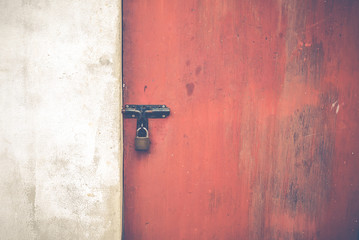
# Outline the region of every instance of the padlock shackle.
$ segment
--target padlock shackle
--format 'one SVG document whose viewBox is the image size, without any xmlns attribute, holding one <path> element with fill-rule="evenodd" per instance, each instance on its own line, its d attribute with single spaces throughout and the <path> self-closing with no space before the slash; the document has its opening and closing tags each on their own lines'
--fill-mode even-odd
<svg viewBox="0 0 359 240">
<path fill-rule="evenodd" d="M 136 131 L 136 137 L 139 137 L 138 134 L 141 129 L 144 129 L 146 133 L 146 136 L 144 136 L 148 138 L 149 135 L 148 130 L 146 127 L 140 126 L 142 127 L 139 127 Z"/>
</svg>

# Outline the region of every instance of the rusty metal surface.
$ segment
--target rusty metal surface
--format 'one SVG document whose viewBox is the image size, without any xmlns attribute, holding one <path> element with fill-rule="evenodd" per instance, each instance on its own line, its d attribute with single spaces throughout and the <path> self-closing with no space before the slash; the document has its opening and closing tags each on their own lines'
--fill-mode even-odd
<svg viewBox="0 0 359 240">
<path fill-rule="evenodd" d="M 125 239 L 357 239 L 359 223 L 359 37 L 359 1 L 333 0 L 278 1 L 164 0 L 123 0 L 124 44 L 124 99 L 126 104 L 165 104 L 171 107 L 171 115 L 164 121 L 150 121 L 152 147 L 148 153 L 139 153 L 134 150 L 135 122 L 128 119 L 124 120 L 124 176 L 125 194 L 124 223 Z"/>
</svg>

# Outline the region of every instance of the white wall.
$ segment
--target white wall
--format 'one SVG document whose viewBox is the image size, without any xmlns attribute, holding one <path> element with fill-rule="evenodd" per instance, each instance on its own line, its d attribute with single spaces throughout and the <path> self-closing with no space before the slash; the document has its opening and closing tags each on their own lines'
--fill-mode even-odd
<svg viewBox="0 0 359 240">
<path fill-rule="evenodd" d="M 121 196 L 120 129 L 120 73 L 120 0 L 0 0 L 0 173 L 0 239 L 62 239 L 119 239 L 121 230 Z"/>
</svg>

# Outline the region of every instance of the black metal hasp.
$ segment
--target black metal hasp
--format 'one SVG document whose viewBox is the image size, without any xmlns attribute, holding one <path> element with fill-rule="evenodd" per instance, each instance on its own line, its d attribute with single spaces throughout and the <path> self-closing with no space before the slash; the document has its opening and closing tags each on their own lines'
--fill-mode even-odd
<svg viewBox="0 0 359 240">
<path fill-rule="evenodd" d="M 137 129 L 143 127 L 147 129 L 148 131 L 148 119 L 151 118 L 165 118 L 170 115 L 170 109 L 165 105 L 125 105 L 125 108 L 122 110 L 124 118 L 137 118 Z"/>
</svg>

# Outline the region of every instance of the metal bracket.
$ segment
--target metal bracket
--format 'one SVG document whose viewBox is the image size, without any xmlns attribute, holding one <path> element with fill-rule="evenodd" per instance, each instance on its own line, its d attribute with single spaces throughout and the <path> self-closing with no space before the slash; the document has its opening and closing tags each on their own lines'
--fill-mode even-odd
<svg viewBox="0 0 359 240">
<path fill-rule="evenodd" d="M 141 128 L 142 127 L 146 128 L 148 131 L 148 119 L 151 118 L 165 118 L 170 115 L 170 109 L 164 105 L 125 105 L 125 107 L 122 111 L 124 118 L 137 118 L 137 129 Z"/>
</svg>

